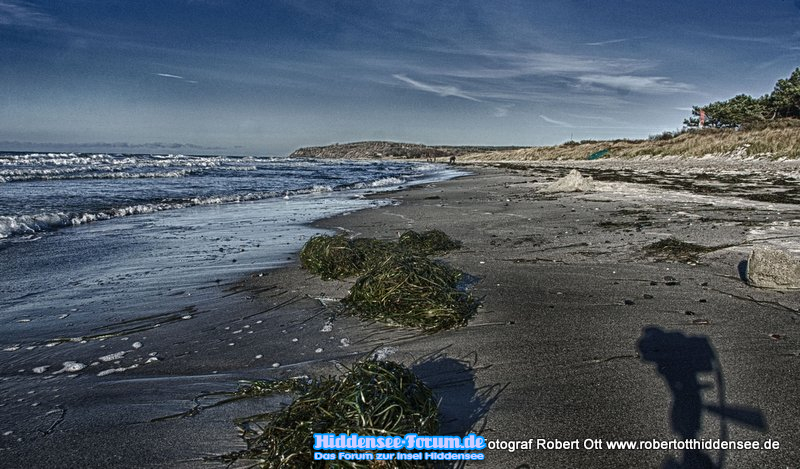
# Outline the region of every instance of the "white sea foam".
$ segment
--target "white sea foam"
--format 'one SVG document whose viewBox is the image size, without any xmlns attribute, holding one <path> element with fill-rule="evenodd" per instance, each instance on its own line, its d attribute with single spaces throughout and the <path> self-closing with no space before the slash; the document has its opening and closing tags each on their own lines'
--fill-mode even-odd
<svg viewBox="0 0 800 469">
<path fill-rule="evenodd" d="M 63 366 L 60 370 L 53 372 L 53 374 L 68 373 L 74 373 L 83 370 L 87 366 L 84 364 L 79 362 L 71 361 L 63 362 Z"/>
<path fill-rule="evenodd" d="M 381 187 L 385 187 L 403 184 L 405 180 L 395 177 L 386 177 L 371 182 L 365 183 L 358 183 L 353 186 L 353 188 L 358 189 L 376 188 Z"/>
<path fill-rule="evenodd" d="M 146 204 L 141 204 L 117 208 L 91 213 L 69 213 L 61 212 L 30 215 L 8 216 L 0 216 L 0 239 L 14 236 L 34 234 L 38 232 L 51 231 L 66 227 L 73 227 L 92 222 L 133 215 L 154 213 L 166 210 L 184 208 L 192 206 L 242 202 L 259 200 L 276 196 L 272 191 L 263 193 L 250 193 L 239 195 L 216 197 L 199 197 L 182 201 Z"/>
<path fill-rule="evenodd" d="M 122 359 L 127 352 L 123 351 L 122 351 L 110 354 L 97 358 L 102 362 L 108 362 Z"/>
</svg>

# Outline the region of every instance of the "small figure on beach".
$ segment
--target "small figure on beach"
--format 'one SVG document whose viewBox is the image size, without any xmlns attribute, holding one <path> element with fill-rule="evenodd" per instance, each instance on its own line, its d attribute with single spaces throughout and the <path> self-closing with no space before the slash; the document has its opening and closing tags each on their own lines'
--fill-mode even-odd
<svg viewBox="0 0 800 469">
<path fill-rule="evenodd" d="M 455 155 L 451 155 L 449 159 L 449 164 L 454 165 L 456 161 L 456 157 Z"/>
</svg>

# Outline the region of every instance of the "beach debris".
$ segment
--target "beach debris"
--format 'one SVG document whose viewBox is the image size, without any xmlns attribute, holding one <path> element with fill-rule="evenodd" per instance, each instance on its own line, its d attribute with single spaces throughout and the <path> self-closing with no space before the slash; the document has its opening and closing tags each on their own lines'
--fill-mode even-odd
<svg viewBox="0 0 800 469">
<path fill-rule="evenodd" d="M 280 411 L 239 419 L 237 423 L 242 431 L 248 449 L 223 456 L 223 461 L 234 462 L 240 459 L 258 460 L 260 467 L 272 468 L 285 467 L 315 467 L 314 454 L 314 433 L 403 436 L 409 433 L 436 435 L 439 431 L 438 405 L 432 391 L 409 369 L 398 363 L 370 359 L 356 363 L 341 376 L 310 379 L 303 377 L 269 382 L 260 380 L 240 389 L 236 394 L 246 397 L 258 397 L 290 392 L 299 393 L 292 403 Z M 346 467 L 374 467 L 374 461 L 347 461 Z M 390 467 L 405 467 L 400 462 Z"/>
<path fill-rule="evenodd" d="M 696 263 L 701 255 L 707 253 L 722 249 L 729 247 L 728 245 L 714 246 L 706 246 L 685 242 L 671 237 L 669 238 L 655 242 L 644 247 L 644 252 L 658 260 L 664 261 L 668 260 L 686 263 Z"/>
<path fill-rule="evenodd" d="M 565 176 L 540 189 L 539 192 L 546 193 L 569 192 L 584 192 L 594 190 L 594 182 L 591 176 L 583 177 L 579 171 L 575 169 L 573 169 Z"/>
<path fill-rule="evenodd" d="M 478 302 L 468 293 L 457 287 L 463 273 L 446 265 L 438 263 L 424 257 L 396 255 L 386 259 L 380 267 L 359 278 L 351 288 L 349 295 L 342 300 L 345 305 L 345 314 L 354 314 L 364 319 L 375 320 L 432 331 L 452 328 L 465 325 L 467 321 L 477 310 Z"/>
<path fill-rule="evenodd" d="M 800 288 L 800 260 L 786 252 L 771 248 L 763 248 L 759 247 L 754 249 L 748 257 L 747 266 L 747 278 L 748 284 L 757 287 L 779 289 L 795 289 Z"/>
<path fill-rule="evenodd" d="M 608 149 L 604 149 L 593 153 L 586 158 L 589 160 L 595 160 L 600 158 L 608 154 L 610 150 Z"/>
<path fill-rule="evenodd" d="M 41 374 L 45 372 L 49 367 L 49 365 L 44 365 L 46 366 L 39 366 L 32 369 L 33 372 L 37 374 Z"/>
</svg>

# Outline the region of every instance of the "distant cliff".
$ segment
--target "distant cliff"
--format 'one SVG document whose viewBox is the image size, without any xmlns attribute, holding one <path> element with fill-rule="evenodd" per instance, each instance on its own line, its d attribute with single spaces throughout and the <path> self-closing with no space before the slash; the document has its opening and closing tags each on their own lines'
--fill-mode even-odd
<svg viewBox="0 0 800 469">
<path fill-rule="evenodd" d="M 416 144 L 380 141 L 368 141 L 313 147 L 304 147 L 293 152 L 290 157 L 331 158 L 359 159 L 394 158 L 448 158 L 452 156 L 459 156 L 471 153 L 489 153 L 494 151 L 519 149 L 520 147 L 455 146 L 428 146 L 420 144 Z"/>
</svg>

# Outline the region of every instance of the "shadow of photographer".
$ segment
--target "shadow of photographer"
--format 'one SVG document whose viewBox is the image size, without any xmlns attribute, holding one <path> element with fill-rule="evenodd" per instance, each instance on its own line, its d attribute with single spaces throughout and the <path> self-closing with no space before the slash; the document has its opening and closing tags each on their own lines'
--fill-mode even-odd
<svg viewBox="0 0 800 469">
<path fill-rule="evenodd" d="M 704 336 L 689 336 L 677 331 L 669 332 L 657 327 L 646 327 L 636 345 L 643 361 L 655 363 L 658 372 L 665 381 L 672 395 L 672 403 L 670 415 L 671 429 L 683 440 L 696 440 L 702 431 L 704 412 L 720 419 L 720 440 L 728 440 L 728 421 L 760 430 L 766 430 L 767 426 L 763 414 L 757 409 L 728 405 L 725 401 L 725 385 L 722 370 L 710 340 Z M 723 468 L 725 459 L 725 450 L 719 450 L 715 461 L 711 454 L 696 448 L 683 449 L 680 461 L 668 456 L 661 468 L 666 469 L 695 468 Z M 704 403 L 703 394 L 710 389 L 716 389 L 716 404 Z"/>
</svg>

